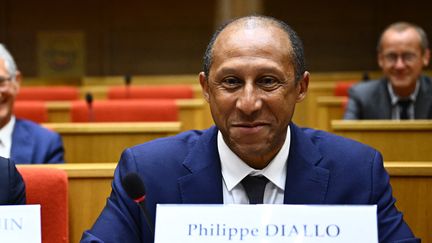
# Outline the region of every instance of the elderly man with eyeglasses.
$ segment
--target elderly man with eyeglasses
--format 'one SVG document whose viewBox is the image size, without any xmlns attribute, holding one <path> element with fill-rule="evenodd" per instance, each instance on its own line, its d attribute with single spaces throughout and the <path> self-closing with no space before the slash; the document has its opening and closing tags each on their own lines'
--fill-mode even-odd
<svg viewBox="0 0 432 243">
<path fill-rule="evenodd" d="M 425 32 L 420 26 L 405 22 L 398 22 L 387 27 L 381 35 L 377 46 L 378 56 L 378 63 L 382 70 L 384 75 L 383 79 L 361 83 L 352 87 L 349 92 L 349 102 L 343 119 L 391 119 L 395 120 L 414 119 L 432 119 L 432 82 L 430 78 L 422 75 L 423 68 L 428 65 L 430 57 L 430 52 L 427 37 Z"/>
<path fill-rule="evenodd" d="M 53 163 L 64 163 L 64 150 L 62 140 L 59 134 L 49 130 L 37 124 L 27 120 L 16 118 L 13 113 L 13 109 L 15 98 L 18 93 L 21 81 L 21 75 L 16 66 L 14 59 L 4 46 L 0 43 L 0 156 L 11 159 L 18 164 L 30 164 Z"/>
</svg>

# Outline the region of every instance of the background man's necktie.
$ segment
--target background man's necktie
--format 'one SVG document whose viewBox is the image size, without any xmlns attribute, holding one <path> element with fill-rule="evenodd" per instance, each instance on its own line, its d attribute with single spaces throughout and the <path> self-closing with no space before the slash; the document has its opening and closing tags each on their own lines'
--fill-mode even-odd
<svg viewBox="0 0 432 243">
<path fill-rule="evenodd" d="M 400 119 L 403 120 L 405 119 L 409 119 L 408 113 L 408 109 L 410 105 L 413 102 L 409 99 L 405 100 L 399 100 L 398 103 L 397 103 L 400 108 Z"/>
<path fill-rule="evenodd" d="M 262 176 L 253 176 L 247 175 L 241 182 L 244 188 L 249 199 L 249 204 L 262 204 L 263 202 L 264 191 L 267 184 L 269 180 L 266 177 Z"/>
</svg>

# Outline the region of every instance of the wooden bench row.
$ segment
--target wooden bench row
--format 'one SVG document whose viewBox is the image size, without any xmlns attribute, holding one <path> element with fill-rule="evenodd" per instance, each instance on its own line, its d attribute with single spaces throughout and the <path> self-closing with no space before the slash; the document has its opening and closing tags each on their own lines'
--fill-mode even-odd
<svg viewBox="0 0 432 243">
<path fill-rule="evenodd" d="M 113 174 L 116 165 L 115 163 L 81 164 L 71 163 L 73 164 L 47 165 L 18 165 L 18 167 L 25 166 L 29 166 L 50 167 L 59 168 L 66 171 L 68 175 L 69 187 L 69 214 L 70 242 L 78 242 L 81 237 L 83 231 L 89 229 L 93 224 L 103 208 L 110 193 Z M 429 218 L 432 213 L 430 205 L 432 201 L 432 162 L 418 162 L 414 163 L 396 162 L 387 162 L 385 166 L 391 177 L 391 182 L 393 189 L 393 193 L 397 200 L 396 206 L 404 213 L 404 218 L 416 235 L 422 238 L 423 242 L 432 242 L 432 225 Z"/>
<path fill-rule="evenodd" d="M 345 80 L 360 80 L 364 71 L 351 71 L 349 72 L 319 72 L 311 74 L 311 80 L 308 95 L 305 101 L 299 104 L 294 117 L 294 121 L 298 124 L 304 126 L 315 127 L 316 116 L 315 101 L 316 97 L 323 95 L 331 95 L 336 81 Z M 107 90 L 109 86 L 118 85 L 125 85 L 124 76 L 107 76 L 105 77 L 88 77 L 78 78 L 76 82 L 70 79 L 64 81 L 60 80 L 37 78 L 26 78 L 25 86 L 47 85 L 58 84 L 60 85 L 71 84 L 79 85 L 81 98 L 84 98 L 87 93 L 92 93 L 95 99 L 106 99 Z M 132 77 L 132 85 L 162 85 L 181 84 L 192 85 L 195 98 L 202 98 L 202 92 L 198 80 L 198 74 L 190 75 L 140 75 Z M 380 71 L 374 71 L 369 73 L 371 78 L 375 78 L 380 76 Z M 205 116 L 205 124 L 212 124 L 211 116 Z M 209 114 L 208 107 L 207 114 Z"/>
<path fill-rule="evenodd" d="M 202 99 L 176 99 L 175 102 L 179 110 L 179 121 L 182 125 L 181 129 L 182 131 L 194 129 L 203 129 L 208 127 L 212 125 L 211 117 L 210 113 L 208 109 L 208 104 Z M 70 117 L 71 107 L 71 102 L 67 101 L 49 101 L 45 102 L 48 113 L 48 123 L 66 123 L 71 121 L 71 115 Z"/>
<path fill-rule="evenodd" d="M 51 123 L 43 124 L 44 126 L 57 132 L 62 136 L 65 152 L 65 157 L 66 163 L 80 163 L 87 162 L 91 163 L 108 162 L 117 162 L 122 152 L 125 148 L 140 144 L 158 138 L 175 135 L 181 132 L 181 123 L 177 122 L 145 122 L 141 123 Z"/>
<path fill-rule="evenodd" d="M 180 122 L 156 122 L 154 123 L 47 123 L 43 125 L 57 132 L 62 136 L 66 153 L 65 155 L 67 163 L 98 162 L 117 162 L 121 153 L 125 148 L 157 138 L 174 135 L 182 131 Z M 432 121 L 426 120 L 404 121 L 386 121 L 382 120 L 372 121 L 344 121 L 338 120 L 332 122 L 332 131 L 336 134 L 356 140 L 369 145 L 379 150 L 383 155 L 385 160 L 398 161 L 432 161 L 432 153 L 429 148 L 432 143 Z"/>
</svg>

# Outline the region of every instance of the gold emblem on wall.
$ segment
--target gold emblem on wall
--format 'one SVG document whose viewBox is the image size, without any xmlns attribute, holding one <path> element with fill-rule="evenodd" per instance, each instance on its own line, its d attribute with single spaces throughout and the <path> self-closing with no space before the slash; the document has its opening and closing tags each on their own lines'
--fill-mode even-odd
<svg viewBox="0 0 432 243">
<path fill-rule="evenodd" d="M 40 77 L 57 78 L 78 78 L 84 76 L 85 65 L 84 62 L 85 53 L 84 38 L 84 33 L 78 31 L 74 32 L 38 32 L 38 69 Z"/>
</svg>

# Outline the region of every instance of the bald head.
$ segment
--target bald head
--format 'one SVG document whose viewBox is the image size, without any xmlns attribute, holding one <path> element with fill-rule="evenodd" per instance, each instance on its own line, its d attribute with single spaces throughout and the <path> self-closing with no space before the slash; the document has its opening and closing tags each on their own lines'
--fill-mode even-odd
<svg viewBox="0 0 432 243">
<path fill-rule="evenodd" d="M 283 31 L 288 38 L 288 42 L 279 42 L 282 43 L 286 43 L 290 51 L 290 55 L 295 71 L 295 77 L 296 81 L 301 78 L 306 69 L 305 65 L 303 45 L 296 33 L 285 23 L 279 20 L 266 16 L 248 16 L 229 21 L 217 29 L 213 35 L 207 47 L 204 58 L 203 70 L 207 78 L 209 76 L 210 70 L 213 60 L 214 48 L 220 48 L 215 45 L 218 41 L 222 33 L 232 34 L 238 31 L 244 31 L 260 29 L 275 28 Z"/>
<path fill-rule="evenodd" d="M 382 46 L 384 38 L 389 32 L 399 32 L 397 33 L 408 31 L 406 30 L 411 30 L 415 31 L 418 36 L 419 40 L 419 44 L 423 53 L 425 53 L 429 46 L 427 35 L 425 31 L 419 26 L 408 22 L 397 22 L 388 26 L 382 33 L 379 39 L 377 47 L 377 51 L 380 52 L 382 51 Z"/>
</svg>

